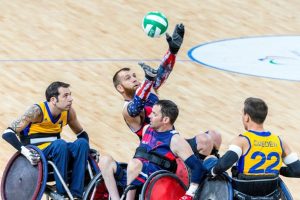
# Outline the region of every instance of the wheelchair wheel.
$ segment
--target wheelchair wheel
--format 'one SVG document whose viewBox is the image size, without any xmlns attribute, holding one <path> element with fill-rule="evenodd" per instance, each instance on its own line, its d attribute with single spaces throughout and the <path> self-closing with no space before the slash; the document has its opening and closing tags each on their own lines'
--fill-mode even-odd
<svg viewBox="0 0 300 200">
<path fill-rule="evenodd" d="M 282 180 L 282 179 L 279 178 L 280 189 L 281 193 L 281 199 L 284 200 L 293 200 L 293 198 L 290 192 L 285 184 Z"/>
<path fill-rule="evenodd" d="M 109 195 L 105 185 L 102 177 L 102 173 L 100 172 L 92 179 L 86 188 L 84 194 L 83 199 L 86 200 L 92 200 L 96 199 L 99 200 L 108 200 Z"/>
<path fill-rule="evenodd" d="M 28 147 L 32 148 L 38 152 L 41 157 L 41 161 L 36 166 L 32 166 L 30 162 L 21 154 L 19 152 L 15 153 L 8 163 L 3 174 L 1 185 L 1 196 L 3 200 L 17 200 L 30 199 L 34 200 L 41 199 L 43 193 L 45 188 L 47 173 L 47 167 L 45 170 L 44 163 L 45 161 L 42 153 L 37 147 L 29 145 Z"/>
<path fill-rule="evenodd" d="M 99 173 L 94 176 L 85 189 L 85 191 L 83 196 L 83 200 L 108 200 L 109 198 L 109 194 L 104 182 L 101 171 Z M 118 186 L 118 182 L 117 185 L 119 192 L 120 196 L 123 192 L 124 188 L 119 185 Z M 126 168 L 128 164 L 124 163 L 120 163 L 120 164 L 122 168 Z"/>
<path fill-rule="evenodd" d="M 190 173 L 189 169 L 185 164 L 183 160 L 179 158 L 176 159 L 177 165 L 176 174 L 180 179 L 186 186 L 188 189 L 190 182 Z"/>
<path fill-rule="evenodd" d="M 154 173 L 148 178 L 143 187 L 142 190 L 141 194 L 140 199 L 145 200 L 152 200 L 171 199 L 178 199 L 185 194 L 185 192 L 187 189 L 186 185 L 173 173 L 163 170 L 161 170 Z"/>
<path fill-rule="evenodd" d="M 233 198 L 232 187 L 229 181 L 225 175 L 220 175 L 214 178 L 215 179 L 206 178 L 200 186 L 196 193 L 195 197 L 193 198 L 196 200 L 232 200 Z"/>
</svg>

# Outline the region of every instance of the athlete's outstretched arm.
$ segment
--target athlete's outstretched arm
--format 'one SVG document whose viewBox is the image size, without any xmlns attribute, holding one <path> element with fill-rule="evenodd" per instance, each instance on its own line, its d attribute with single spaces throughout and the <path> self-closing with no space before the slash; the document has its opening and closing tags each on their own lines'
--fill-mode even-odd
<svg viewBox="0 0 300 200">
<path fill-rule="evenodd" d="M 185 31 L 184 26 L 183 24 L 177 24 L 172 35 L 166 34 L 166 39 L 168 43 L 169 47 L 168 51 L 167 52 L 163 58 L 161 63 L 157 71 L 157 75 L 153 88 L 156 90 L 165 82 L 173 69 L 176 59 L 176 55 L 178 52 L 182 44 L 184 36 Z"/>
</svg>

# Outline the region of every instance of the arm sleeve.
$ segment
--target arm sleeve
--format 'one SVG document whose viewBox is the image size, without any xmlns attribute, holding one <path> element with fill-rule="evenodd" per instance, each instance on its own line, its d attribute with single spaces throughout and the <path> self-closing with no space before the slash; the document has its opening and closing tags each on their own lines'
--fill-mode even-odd
<svg viewBox="0 0 300 200">
<path fill-rule="evenodd" d="M 150 94 L 153 83 L 153 81 L 145 80 L 144 81 L 136 91 L 133 100 L 128 104 L 127 109 L 128 114 L 132 117 L 135 117 L 139 115 L 144 108 L 145 104 L 147 99 Z"/>
<path fill-rule="evenodd" d="M 13 129 L 9 128 L 8 128 L 3 132 L 2 137 L 2 138 L 12 145 L 13 147 L 19 151 L 21 151 L 22 144 L 21 143 L 18 139 L 16 133 Z"/>
<path fill-rule="evenodd" d="M 158 69 L 157 76 L 154 84 L 153 87 L 156 90 L 165 82 L 173 69 L 176 59 L 176 55 L 171 53 L 169 50 L 165 55 Z"/>
<path fill-rule="evenodd" d="M 200 161 L 194 154 L 192 155 L 184 161 L 186 165 L 190 168 L 191 172 L 191 182 L 199 184 L 202 178 L 206 171 L 206 170 L 203 165 L 202 161 Z"/>
<path fill-rule="evenodd" d="M 300 162 L 298 157 L 296 153 L 290 153 L 290 154 L 283 158 L 283 161 L 286 165 L 286 167 L 281 167 L 280 170 L 280 174 L 287 177 L 300 177 Z"/>
<path fill-rule="evenodd" d="M 224 172 L 230 168 L 234 163 L 238 161 L 239 157 L 237 153 L 235 151 L 229 150 L 218 160 L 218 161 L 214 168 L 212 172 L 215 174 L 220 174 Z"/>
</svg>

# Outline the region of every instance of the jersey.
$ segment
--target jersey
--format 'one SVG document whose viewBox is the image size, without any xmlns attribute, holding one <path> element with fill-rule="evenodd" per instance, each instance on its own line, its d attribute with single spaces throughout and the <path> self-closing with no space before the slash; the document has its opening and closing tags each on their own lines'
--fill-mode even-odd
<svg viewBox="0 0 300 200">
<path fill-rule="evenodd" d="M 178 134 L 176 130 L 171 130 L 163 132 L 158 132 L 154 130 L 149 126 L 146 129 L 139 146 L 146 149 L 147 153 L 152 153 L 159 156 L 166 158 L 171 161 L 177 160 L 175 155 L 171 150 L 170 146 L 171 144 L 171 140 L 174 134 Z"/>
<path fill-rule="evenodd" d="M 248 131 L 239 136 L 244 137 L 248 140 L 250 148 L 245 154 L 241 156 L 237 164 L 238 169 L 239 173 L 242 173 L 248 175 L 260 175 L 270 174 L 275 175 L 279 174 L 279 170 L 282 164 L 282 155 L 283 151 L 281 141 L 279 137 L 269 132 L 262 132 Z"/>
<path fill-rule="evenodd" d="M 60 134 L 62 130 L 63 126 L 67 125 L 68 117 L 68 111 L 63 111 L 60 115 L 55 118 L 52 115 L 48 106 L 47 102 L 46 101 L 44 102 L 40 102 L 39 104 L 35 104 L 40 107 L 43 117 L 42 121 L 37 123 L 30 123 L 20 134 L 21 142 L 26 145 L 29 144 L 35 145 L 42 149 L 46 148 L 51 142 L 55 140 L 60 138 Z"/>
<path fill-rule="evenodd" d="M 150 123 L 150 119 L 149 117 L 152 111 L 152 108 L 154 104 L 158 101 L 158 96 L 155 94 L 151 92 L 148 97 L 145 103 L 144 108 L 142 112 L 144 113 L 139 115 L 141 123 L 141 127 L 137 130 L 134 130 L 126 121 L 126 119 L 124 119 L 127 125 L 131 130 L 134 133 L 138 136 L 141 141 L 142 135 L 142 131 L 144 126 Z M 128 102 L 127 100 L 124 104 L 124 108 L 128 103 Z"/>
</svg>

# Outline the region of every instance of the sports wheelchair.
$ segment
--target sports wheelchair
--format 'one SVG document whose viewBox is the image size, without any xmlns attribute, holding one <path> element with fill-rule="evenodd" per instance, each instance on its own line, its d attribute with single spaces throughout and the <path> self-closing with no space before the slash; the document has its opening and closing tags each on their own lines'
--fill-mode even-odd
<svg viewBox="0 0 300 200">
<path fill-rule="evenodd" d="M 67 193 L 68 199 L 72 200 L 74 199 L 67 185 L 62 178 L 55 165 L 52 161 L 49 160 L 47 161 L 41 150 L 36 147 L 37 146 L 29 145 L 26 147 L 36 150 L 40 155 L 41 160 L 36 166 L 32 166 L 28 160 L 19 152 L 15 153 L 9 161 L 4 171 L 3 176 L 1 183 L 1 196 L 3 200 L 25 200 L 23 199 L 40 200 L 44 194 L 47 199 L 59 200 L 63 200 L 66 198 L 56 192 L 54 177 L 54 172 L 57 173 Z M 98 165 L 99 155 L 97 151 L 91 149 L 89 155 L 85 178 L 85 187 L 92 180 L 94 176 L 100 172 Z M 68 171 L 68 176 L 72 172 Z"/>
<path fill-rule="evenodd" d="M 143 187 L 137 190 L 136 200 L 176 200 L 183 195 L 189 186 L 190 182 L 190 174 L 189 170 L 181 159 L 177 159 L 177 169 L 175 174 L 165 170 L 161 170 L 151 174 L 143 186 Z M 274 179 L 277 180 L 278 197 L 277 199 L 266 196 L 262 197 L 262 196 L 250 199 L 250 196 L 244 196 L 245 198 L 241 197 L 236 184 L 244 181 L 229 177 L 227 173 L 224 173 L 212 179 L 211 177 L 205 177 L 198 189 L 194 198 L 194 200 L 266 200 L 275 200 L 279 199 L 284 200 L 291 200 L 293 199 L 288 189 L 282 180 L 278 176 Z M 101 172 L 96 175 L 86 188 L 84 196 L 85 200 L 109 200 L 109 194 L 104 183 Z M 118 185 L 119 193 L 124 197 L 128 188 L 124 188 L 120 185 Z M 261 180 L 266 182 L 262 184 L 270 185 L 274 178 L 269 179 Z M 247 184 L 254 184 L 259 180 L 247 180 Z M 122 162 L 121 167 L 126 168 L 127 164 Z"/>
<path fill-rule="evenodd" d="M 137 190 L 137 194 L 135 199 L 144 200 L 173 200 L 178 199 L 185 194 L 185 192 L 189 186 L 190 180 L 189 170 L 188 169 L 182 160 L 178 158 L 176 161 L 177 163 L 177 167 L 176 174 L 165 170 L 160 170 L 150 175 L 149 177 L 142 187 Z M 83 199 L 88 200 L 109 200 L 109 194 L 105 186 L 101 172 L 96 175 L 86 188 Z M 120 194 L 123 194 L 121 200 L 126 194 L 128 188 L 122 188 L 117 182 L 118 189 Z M 121 167 L 126 168 L 128 164 L 124 163 L 121 163 Z"/>
<path fill-rule="evenodd" d="M 292 200 L 293 198 L 284 182 L 278 177 L 264 177 L 263 179 L 251 178 L 240 179 L 229 177 L 226 172 L 221 175 L 219 175 L 213 178 L 207 176 L 198 189 L 194 198 L 198 200 L 248 200 Z M 258 193 L 255 197 L 247 194 L 249 192 L 252 194 Z M 262 193 L 264 195 L 258 195 Z"/>
</svg>

